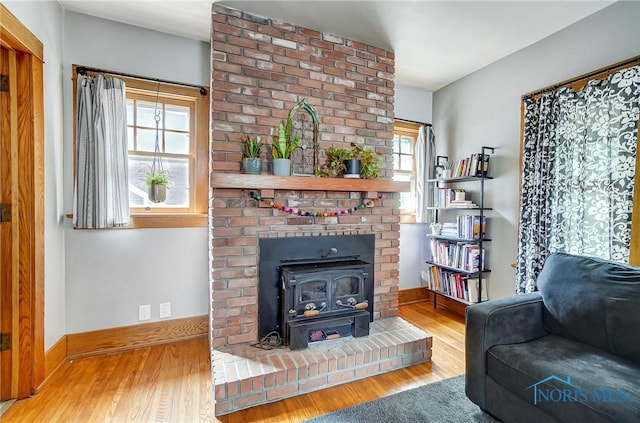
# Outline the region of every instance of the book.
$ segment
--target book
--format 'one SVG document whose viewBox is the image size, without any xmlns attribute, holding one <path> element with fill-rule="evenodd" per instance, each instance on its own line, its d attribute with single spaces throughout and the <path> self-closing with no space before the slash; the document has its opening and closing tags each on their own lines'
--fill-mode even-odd
<svg viewBox="0 0 640 423">
<path fill-rule="evenodd" d="M 475 176 L 477 175 L 478 161 L 478 155 L 477 153 L 473 153 L 471 157 L 470 172 L 470 176 Z"/>
<path fill-rule="evenodd" d="M 455 199 L 455 192 L 453 189 L 449 188 L 435 187 L 434 191 L 433 206 L 439 208 L 444 208 L 449 207 L 450 202 Z"/>
<path fill-rule="evenodd" d="M 483 261 L 480 257 L 483 255 L 484 251 L 481 252 L 479 246 L 474 244 L 475 245 L 468 245 L 466 249 L 465 259 L 463 263 L 463 269 L 467 271 L 474 272 L 478 272 L 483 266 Z"/>
<path fill-rule="evenodd" d="M 483 216 L 482 221 L 482 225 L 480 221 L 480 216 L 473 216 L 473 217 L 472 239 L 478 239 L 482 238 L 486 236 L 486 216 Z"/>
<path fill-rule="evenodd" d="M 479 208 L 478 205 L 469 200 L 460 201 L 452 200 L 451 202 L 450 200 L 448 207 L 471 208 Z"/>
<path fill-rule="evenodd" d="M 485 279 L 482 279 L 482 291 L 481 296 L 479 290 L 479 278 L 469 278 L 466 280 L 468 287 L 468 301 L 472 303 L 478 303 L 480 297 L 482 301 L 488 301 L 487 288 L 487 284 Z"/>
<path fill-rule="evenodd" d="M 489 168 L 489 163 L 490 155 L 486 154 L 479 154 L 478 162 L 476 170 L 476 176 L 488 176 Z"/>
<path fill-rule="evenodd" d="M 457 238 L 478 240 L 486 235 L 486 225 L 487 223 L 486 216 L 483 216 L 482 221 L 482 225 L 480 225 L 480 216 L 476 215 L 460 215 L 456 217 L 457 221 Z"/>
</svg>

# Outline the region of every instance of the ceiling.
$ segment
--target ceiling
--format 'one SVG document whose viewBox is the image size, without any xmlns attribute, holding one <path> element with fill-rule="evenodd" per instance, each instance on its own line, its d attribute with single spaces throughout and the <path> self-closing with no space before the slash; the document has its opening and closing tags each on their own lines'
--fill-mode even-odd
<svg viewBox="0 0 640 423">
<path fill-rule="evenodd" d="M 614 1 L 573 0 L 569 1 L 341 1 L 304 0 L 300 1 L 262 1 L 224 0 L 218 3 L 240 10 L 317 30 L 394 51 L 396 56 L 396 84 L 434 91 L 560 30 L 613 3 Z M 209 41 L 211 1 L 149 0 L 108 1 L 58 0 L 64 9 L 199 40 Z"/>
</svg>

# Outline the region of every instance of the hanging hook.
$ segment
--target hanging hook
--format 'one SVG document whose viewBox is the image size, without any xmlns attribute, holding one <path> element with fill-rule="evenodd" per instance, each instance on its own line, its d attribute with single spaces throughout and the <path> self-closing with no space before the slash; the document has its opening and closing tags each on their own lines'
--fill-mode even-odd
<svg viewBox="0 0 640 423">
<path fill-rule="evenodd" d="M 154 154 L 152 165 L 152 172 L 154 173 L 163 171 L 163 167 L 161 158 L 160 153 L 160 141 L 159 137 L 160 129 L 161 112 L 159 106 L 158 107 L 159 100 L 160 82 L 158 81 L 156 96 L 154 116 L 156 127 L 155 145 Z"/>
</svg>

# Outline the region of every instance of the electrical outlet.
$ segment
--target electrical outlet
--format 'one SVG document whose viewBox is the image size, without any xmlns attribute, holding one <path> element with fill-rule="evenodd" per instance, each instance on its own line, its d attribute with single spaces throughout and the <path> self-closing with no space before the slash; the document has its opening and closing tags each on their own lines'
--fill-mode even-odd
<svg viewBox="0 0 640 423">
<path fill-rule="evenodd" d="M 162 318 L 166 318 L 171 317 L 171 305 L 168 301 L 167 303 L 160 303 L 159 306 L 159 317 Z"/>
<path fill-rule="evenodd" d="M 139 305 L 139 321 L 150 320 L 151 318 L 151 306 L 149 305 Z"/>
</svg>

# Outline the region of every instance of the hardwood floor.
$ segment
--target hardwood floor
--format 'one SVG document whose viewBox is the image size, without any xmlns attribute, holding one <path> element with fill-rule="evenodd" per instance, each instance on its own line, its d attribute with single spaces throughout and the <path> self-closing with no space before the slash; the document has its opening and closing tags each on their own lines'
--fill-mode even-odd
<svg viewBox="0 0 640 423">
<path fill-rule="evenodd" d="M 208 342 L 206 337 L 191 340 L 111 354 L 79 359 L 64 363 L 51 377 L 39 393 L 29 399 L 17 401 L 1 418 L 2 423 L 17 422 L 143 422 L 154 421 L 177 422 L 211 421 L 214 411 Z"/>
<path fill-rule="evenodd" d="M 208 345 L 206 337 L 192 340 L 94 357 L 80 359 L 65 363 L 34 397 L 16 402 L 1 418 L 2 423 L 23 422 L 143 422 L 154 421 L 179 422 L 215 421 Z M 445 310 L 434 310 L 431 303 L 422 302 L 400 306 L 400 316 L 433 335 L 433 354 L 431 362 L 398 370 L 384 374 L 219 417 L 221 423 L 274 422 L 297 422 L 339 409 L 464 373 L 464 317 Z"/>
</svg>

